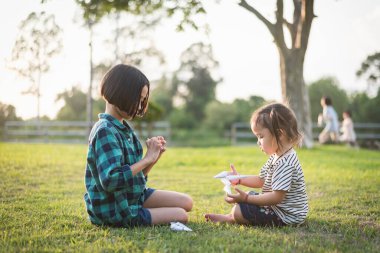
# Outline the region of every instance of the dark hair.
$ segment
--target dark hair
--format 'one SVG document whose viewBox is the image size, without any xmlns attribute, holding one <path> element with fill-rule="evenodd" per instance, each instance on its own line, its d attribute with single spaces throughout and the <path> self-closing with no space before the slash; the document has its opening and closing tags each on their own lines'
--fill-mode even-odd
<svg viewBox="0 0 380 253">
<path fill-rule="evenodd" d="M 264 128 L 267 128 L 270 132 L 275 138 L 278 146 L 282 147 L 283 145 L 280 140 L 281 133 L 286 135 L 284 136 L 294 145 L 299 145 L 302 135 L 298 130 L 297 121 L 294 112 L 290 108 L 285 105 L 281 103 L 270 103 L 272 104 L 265 105 L 256 110 L 252 115 L 251 120 L 251 125 L 258 125 Z"/>
<path fill-rule="evenodd" d="M 325 104 L 328 105 L 332 105 L 332 101 L 330 97 L 326 96 L 323 96 L 322 99 L 323 99 Z"/>
<path fill-rule="evenodd" d="M 113 67 L 106 73 L 101 82 L 100 89 L 101 87 L 101 96 L 109 103 L 117 107 L 121 110 L 125 112 L 133 118 L 137 115 L 138 116 L 143 116 L 147 109 L 149 95 L 150 85 L 149 81 L 145 75 L 139 70 L 135 67 L 123 64 L 118 64 Z M 141 93 L 144 86 L 148 86 L 148 93 L 146 98 L 145 98 L 140 110 L 139 109 L 141 97 Z"/>
</svg>

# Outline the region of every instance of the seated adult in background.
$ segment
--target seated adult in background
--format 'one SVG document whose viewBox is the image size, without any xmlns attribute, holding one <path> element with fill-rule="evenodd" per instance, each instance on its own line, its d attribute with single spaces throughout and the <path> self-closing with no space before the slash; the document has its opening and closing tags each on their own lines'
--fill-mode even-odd
<svg viewBox="0 0 380 253">
<path fill-rule="evenodd" d="M 339 138 L 339 141 L 350 144 L 351 146 L 355 146 L 356 144 L 356 135 L 354 129 L 354 125 L 352 120 L 350 111 L 346 110 L 348 111 L 344 111 L 342 115 L 343 117 L 342 125 L 340 129 L 341 134 L 342 133 Z"/>
</svg>

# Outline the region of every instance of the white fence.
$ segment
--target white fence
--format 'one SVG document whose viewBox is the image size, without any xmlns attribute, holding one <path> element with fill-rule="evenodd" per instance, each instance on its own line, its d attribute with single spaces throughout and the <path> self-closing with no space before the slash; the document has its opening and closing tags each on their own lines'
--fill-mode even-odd
<svg viewBox="0 0 380 253">
<path fill-rule="evenodd" d="M 249 124 L 244 122 L 237 122 L 232 125 L 231 130 L 231 145 L 249 145 L 256 144 L 257 139 L 252 132 Z M 356 133 L 357 139 L 359 141 L 376 141 L 376 140 L 380 141 L 380 123 L 354 123 L 354 129 Z M 322 131 L 323 127 L 319 127 L 315 122 L 313 125 L 313 137 L 315 140 L 318 139 L 318 134 Z"/>
<path fill-rule="evenodd" d="M 46 142 L 69 143 L 87 143 L 89 130 L 93 126 L 85 121 L 8 121 L 5 123 L 4 134 L 4 140 L 8 142 Z M 149 136 L 159 135 L 164 136 L 168 141 L 170 138 L 170 126 L 169 122 L 163 121 L 159 121 L 148 125 L 148 124 L 144 122 L 137 124 L 136 122 L 133 126 L 140 139 L 143 140 Z"/>
</svg>

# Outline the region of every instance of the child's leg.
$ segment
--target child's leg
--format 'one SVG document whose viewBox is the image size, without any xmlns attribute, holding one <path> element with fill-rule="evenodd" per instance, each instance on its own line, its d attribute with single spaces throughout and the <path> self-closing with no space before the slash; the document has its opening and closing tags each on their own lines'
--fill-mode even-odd
<svg viewBox="0 0 380 253">
<path fill-rule="evenodd" d="M 249 221 L 244 218 L 241 212 L 240 206 L 236 204 L 232 209 L 230 214 L 205 214 L 205 217 L 207 221 L 209 221 L 221 223 L 229 223 L 234 224 L 232 223 L 245 224 L 249 224 Z"/>
<path fill-rule="evenodd" d="M 236 223 L 241 224 L 250 224 L 250 222 L 246 219 L 245 219 L 243 215 L 239 204 L 235 204 L 233 208 L 231 213 L 232 213 L 234 219 Z"/>
<path fill-rule="evenodd" d="M 152 223 L 153 225 L 162 224 L 166 224 L 173 221 L 179 221 L 177 222 L 187 223 L 189 214 L 185 213 L 191 211 L 193 204 L 191 197 L 185 194 L 177 192 L 172 191 L 158 190 L 154 190 L 152 194 L 147 198 L 143 205 L 143 207 L 148 209 L 151 215 Z"/>
<path fill-rule="evenodd" d="M 318 139 L 319 139 L 319 143 L 323 144 L 327 142 L 329 140 L 330 136 L 329 132 L 328 132 L 324 130 L 319 134 Z"/>
<path fill-rule="evenodd" d="M 232 214 L 214 214 L 210 213 L 212 214 L 205 214 L 205 217 L 206 221 L 211 221 L 217 223 L 231 223 L 231 224 L 235 223 L 235 221 Z"/>
<path fill-rule="evenodd" d="M 332 132 L 330 134 L 330 138 L 332 141 L 333 142 L 337 142 L 338 140 L 338 135 L 339 137 L 338 133 Z"/>
<path fill-rule="evenodd" d="M 176 207 L 163 207 L 159 208 L 148 208 L 149 211 L 151 215 L 151 221 L 153 225 L 164 224 L 166 224 L 173 221 L 179 221 L 177 222 L 187 223 L 188 219 L 188 215 L 184 209 Z"/>
<path fill-rule="evenodd" d="M 252 204 L 240 203 L 236 206 L 239 206 L 239 209 L 236 208 L 235 214 L 237 222 L 241 224 L 249 224 L 259 226 L 284 226 L 285 224 L 275 213 L 271 207 L 267 206 L 259 206 Z M 242 220 L 239 219 L 242 218 Z"/>
<path fill-rule="evenodd" d="M 152 208 L 173 207 L 177 207 L 182 209 L 188 212 L 191 211 L 193 204 L 191 197 L 185 194 L 177 192 L 171 191 L 159 190 L 155 190 L 144 203 L 143 206 L 145 208 Z"/>
<path fill-rule="evenodd" d="M 235 204 L 230 214 L 225 215 L 219 214 L 206 214 L 205 216 L 206 220 L 209 220 L 215 222 L 219 222 L 223 223 L 227 222 L 230 223 L 247 224 L 264 226 L 269 225 L 281 226 L 286 225 L 282 221 L 274 212 L 270 207 L 263 207 L 252 204 L 242 203 L 238 203 L 240 204 Z M 251 195 L 255 195 L 259 193 L 251 191 L 247 193 Z"/>
</svg>

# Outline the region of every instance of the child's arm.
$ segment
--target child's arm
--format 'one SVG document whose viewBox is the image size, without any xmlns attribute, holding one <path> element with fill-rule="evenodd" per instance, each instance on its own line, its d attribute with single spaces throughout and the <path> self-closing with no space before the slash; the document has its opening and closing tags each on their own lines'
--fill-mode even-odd
<svg viewBox="0 0 380 253">
<path fill-rule="evenodd" d="M 144 158 L 138 162 L 132 165 L 123 164 L 125 160 L 123 151 L 120 146 L 119 142 L 113 131 L 108 128 L 100 128 L 96 134 L 96 140 L 91 143 L 91 147 L 93 150 L 96 169 L 98 173 L 101 186 L 106 192 L 113 192 L 124 188 L 128 185 L 128 181 L 139 172 L 156 161 L 160 151 L 161 144 L 155 139 L 149 143 L 149 148 Z"/>
<path fill-rule="evenodd" d="M 146 176 L 145 171 L 147 168 L 151 168 L 154 164 L 154 159 L 145 156 L 145 157 L 136 163 L 130 166 L 130 167 L 132 171 L 132 175 L 135 176 L 138 172 L 143 171 Z"/>
<path fill-rule="evenodd" d="M 253 188 L 262 188 L 264 184 L 264 180 L 259 177 L 260 176 L 254 175 L 252 176 L 248 176 L 250 177 L 240 179 L 240 180 L 239 184 L 242 185 Z"/>
<path fill-rule="evenodd" d="M 249 195 L 245 192 L 237 188 L 234 189 L 239 193 L 235 194 L 227 194 L 226 202 L 231 203 L 238 203 L 243 202 L 260 206 L 276 205 L 282 202 L 286 194 L 286 191 L 274 191 L 267 193 L 256 195 Z"/>
<path fill-rule="evenodd" d="M 131 165 L 130 166 L 133 177 L 134 176 L 141 171 L 143 171 L 143 172 L 148 168 L 154 167 L 153 166 L 159 158 L 161 154 L 161 149 L 162 145 L 160 141 L 155 137 L 152 138 L 147 140 L 146 143 L 147 147 L 147 151 L 143 159 Z"/>
<path fill-rule="evenodd" d="M 160 153 L 157 160 L 152 163 L 143 169 L 143 172 L 146 177 L 152 168 L 160 158 L 163 152 L 164 153 L 166 150 L 166 148 L 163 148 L 160 152 Z"/>
<path fill-rule="evenodd" d="M 160 158 L 162 154 L 166 151 L 166 142 L 164 138 L 165 137 L 160 136 L 156 136 L 158 137 L 155 137 L 161 145 L 160 151 L 158 156 L 154 162 L 153 162 L 143 169 L 143 172 L 146 177 L 150 171 L 155 164 Z M 147 148 L 148 146 L 148 141 L 151 139 L 148 139 L 147 142 Z"/>
<path fill-rule="evenodd" d="M 263 184 L 264 184 L 264 180 L 259 177 L 260 176 L 253 175 L 246 178 L 243 178 L 231 180 L 230 181 L 232 185 L 238 185 L 238 184 L 253 188 L 262 188 Z M 233 164 L 230 164 L 230 167 L 232 175 L 239 175 L 236 169 Z"/>
</svg>

